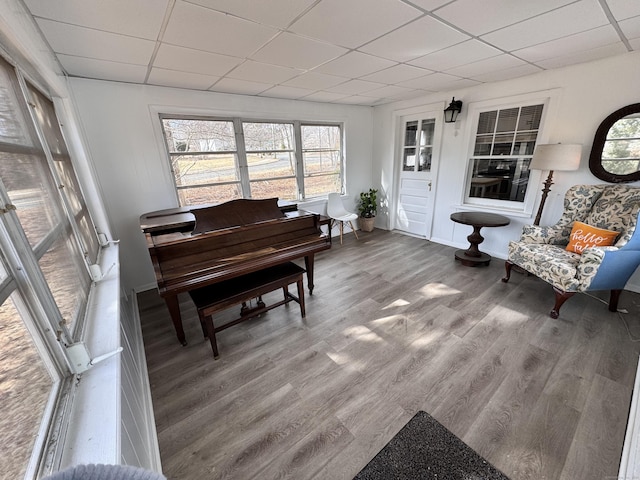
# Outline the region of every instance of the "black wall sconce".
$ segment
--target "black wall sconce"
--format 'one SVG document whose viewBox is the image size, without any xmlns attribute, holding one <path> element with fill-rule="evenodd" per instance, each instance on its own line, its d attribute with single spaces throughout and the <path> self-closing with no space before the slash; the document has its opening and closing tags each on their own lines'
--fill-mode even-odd
<svg viewBox="0 0 640 480">
<path fill-rule="evenodd" d="M 455 123 L 460 112 L 462 107 L 462 101 L 458 100 L 456 102 L 455 97 L 452 97 L 452 100 L 448 107 L 444 111 L 445 123 Z"/>
</svg>

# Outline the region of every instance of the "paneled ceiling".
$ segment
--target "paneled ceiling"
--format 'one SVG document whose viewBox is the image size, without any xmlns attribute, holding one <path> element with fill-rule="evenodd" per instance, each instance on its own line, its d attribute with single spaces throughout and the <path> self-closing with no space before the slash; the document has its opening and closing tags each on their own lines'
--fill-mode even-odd
<svg viewBox="0 0 640 480">
<path fill-rule="evenodd" d="M 540 71 L 613 56 L 640 49 L 640 0 L 53 0 L 24 0 L 65 72 L 70 76 L 239 94 L 371 106 L 469 86 L 532 74 Z"/>
</svg>

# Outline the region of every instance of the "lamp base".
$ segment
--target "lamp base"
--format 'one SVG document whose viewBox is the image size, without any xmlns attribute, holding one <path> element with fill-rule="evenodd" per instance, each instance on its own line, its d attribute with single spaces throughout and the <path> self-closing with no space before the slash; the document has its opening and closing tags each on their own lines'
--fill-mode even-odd
<svg viewBox="0 0 640 480">
<path fill-rule="evenodd" d="M 541 217 L 546 200 L 550 190 L 551 185 L 553 184 L 552 180 L 553 176 L 553 170 L 550 170 L 547 178 L 544 183 L 544 187 L 542 190 L 542 195 L 538 211 L 534 221 L 534 225 L 539 225 L 540 223 Z"/>
</svg>

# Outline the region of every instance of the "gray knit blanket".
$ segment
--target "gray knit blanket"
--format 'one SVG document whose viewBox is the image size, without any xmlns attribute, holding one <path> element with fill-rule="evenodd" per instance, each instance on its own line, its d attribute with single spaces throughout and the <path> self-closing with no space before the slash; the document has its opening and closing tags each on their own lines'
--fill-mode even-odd
<svg viewBox="0 0 640 480">
<path fill-rule="evenodd" d="M 167 480 L 166 477 L 156 472 L 149 471 L 141 468 L 131 466 L 121 465 L 87 464 L 89 465 L 79 465 L 71 467 L 47 477 L 43 480 Z"/>
</svg>

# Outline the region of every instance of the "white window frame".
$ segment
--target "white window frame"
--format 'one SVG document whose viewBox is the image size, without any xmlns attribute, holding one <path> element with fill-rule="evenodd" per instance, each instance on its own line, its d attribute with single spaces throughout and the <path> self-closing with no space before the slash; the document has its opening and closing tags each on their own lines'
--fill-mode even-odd
<svg viewBox="0 0 640 480">
<path fill-rule="evenodd" d="M 99 282 L 106 282 L 119 274 L 116 269 L 110 270 L 117 263 L 117 248 L 112 249 L 115 253 L 105 257 L 103 248 L 108 245 L 106 234 L 102 240 L 96 229 L 95 234 L 98 241 L 97 257 L 84 255 L 84 245 L 72 209 L 62 187 L 63 183 L 53 163 L 53 156 L 40 126 L 34 117 L 33 102 L 26 82 L 41 93 L 45 91 L 38 82 L 31 78 L 0 47 L 0 54 L 16 75 L 19 89 L 17 102 L 24 102 L 28 111 L 24 121 L 31 122 L 36 136 L 34 140 L 42 152 L 50 176 L 58 188 L 61 219 L 36 246 L 31 246 L 24 233 L 4 186 L 0 190 L 0 202 L 4 207 L 0 219 L 0 248 L 8 276 L 0 282 L 0 303 L 6 301 L 13 292 L 18 293 L 12 299 L 52 381 L 46 404 L 40 420 L 40 424 L 26 468 L 25 479 L 38 478 L 56 471 L 63 460 L 68 433 L 72 426 L 69 420 L 74 411 L 82 409 L 76 400 L 79 391 L 98 388 L 90 384 L 87 371 L 82 387 L 73 362 L 76 357 L 68 347 L 84 345 L 89 315 L 95 315 L 95 305 L 103 301 L 104 294 L 97 294 L 98 289 L 104 291 Z M 60 326 L 62 316 L 39 266 L 39 260 L 56 238 L 67 238 L 75 243 L 79 254 L 78 261 L 83 262 L 89 275 L 92 266 L 98 268 L 104 276 L 88 284 L 86 299 L 79 310 L 72 331 Z M 70 160 L 81 187 L 79 176 L 68 139 L 64 138 Z M 42 93 L 53 105 L 58 122 L 57 106 L 50 96 Z M 93 214 L 87 204 L 87 199 L 83 198 L 89 215 Z M 92 354 L 87 347 L 87 355 Z M 108 267 L 106 261 L 112 262 Z M 117 297 L 119 286 L 115 291 Z"/>
<path fill-rule="evenodd" d="M 473 156 L 479 119 L 481 113 L 489 111 L 523 107 L 542 104 L 543 110 L 536 141 L 536 145 L 548 143 L 548 126 L 555 115 L 555 110 L 559 93 L 556 89 L 545 91 L 469 103 L 467 119 L 469 120 L 465 133 L 467 144 L 465 160 L 465 180 L 461 194 L 460 205 L 473 210 L 484 210 L 488 209 L 513 214 L 519 214 L 525 216 L 531 215 L 533 211 L 541 177 L 541 171 L 533 170 L 530 174 L 524 201 L 522 202 L 475 197 L 469 197 L 470 188 L 473 171 Z"/>
<path fill-rule="evenodd" d="M 180 200 L 174 174 L 171 167 L 171 155 L 164 134 L 163 119 L 177 119 L 232 122 L 236 139 L 236 167 L 242 194 L 242 198 L 251 198 L 250 184 L 257 180 L 249 181 L 243 130 L 242 127 L 243 123 L 276 123 L 293 125 L 294 133 L 294 147 L 293 152 L 295 156 L 296 171 L 295 175 L 298 193 L 296 201 L 310 201 L 327 196 L 306 197 L 305 192 L 305 180 L 307 176 L 304 171 L 304 165 L 302 149 L 301 126 L 334 126 L 340 128 L 340 173 L 339 178 L 341 194 L 345 189 L 345 134 L 344 121 L 318 121 L 308 120 L 274 119 L 266 117 L 252 117 L 237 115 L 231 116 L 197 113 L 179 113 L 170 109 L 152 108 L 152 114 L 156 114 L 160 142 L 167 161 L 169 177 L 174 189 L 177 204 L 183 206 Z M 281 177 L 272 177 L 276 179 Z"/>
</svg>

